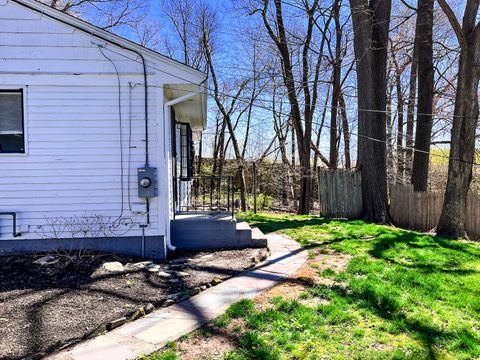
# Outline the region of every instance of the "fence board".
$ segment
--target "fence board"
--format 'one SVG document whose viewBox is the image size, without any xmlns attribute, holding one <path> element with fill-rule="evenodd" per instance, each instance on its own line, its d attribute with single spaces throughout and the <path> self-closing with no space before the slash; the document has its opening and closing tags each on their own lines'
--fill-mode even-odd
<svg viewBox="0 0 480 360">
<path fill-rule="evenodd" d="M 321 215 L 332 218 L 357 218 L 361 216 L 363 206 L 361 192 L 361 175 L 360 171 L 337 170 L 330 170 L 322 168 L 318 169 L 319 194 Z"/>
<path fill-rule="evenodd" d="M 440 217 L 443 205 L 443 199 L 444 195 L 443 191 L 415 192 L 412 185 L 396 185 L 392 187 L 390 197 L 390 214 L 394 222 L 399 226 L 410 229 L 420 231 L 429 231 L 435 228 Z M 480 222 L 479 218 L 480 212 L 480 200 L 478 196 L 470 192 L 468 196 L 466 210 L 466 230 L 470 239 L 475 240 L 480 240 Z"/>
</svg>

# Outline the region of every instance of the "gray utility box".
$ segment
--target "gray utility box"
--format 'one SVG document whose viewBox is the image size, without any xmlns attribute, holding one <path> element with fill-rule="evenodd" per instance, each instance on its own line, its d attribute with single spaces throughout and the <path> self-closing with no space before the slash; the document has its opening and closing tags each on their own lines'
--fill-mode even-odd
<svg viewBox="0 0 480 360">
<path fill-rule="evenodd" d="M 137 169 L 138 185 L 138 197 L 143 198 L 149 198 L 157 196 L 157 179 L 156 168 L 146 167 Z"/>
</svg>

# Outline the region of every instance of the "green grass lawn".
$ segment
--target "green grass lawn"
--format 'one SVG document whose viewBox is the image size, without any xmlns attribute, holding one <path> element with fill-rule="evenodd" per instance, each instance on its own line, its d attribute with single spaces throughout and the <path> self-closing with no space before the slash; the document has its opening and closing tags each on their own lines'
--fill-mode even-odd
<svg viewBox="0 0 480 360">
<path fill-rule="evenodd" d="M 329 220 L 311 216 L 277 215 L 256 215 L 248 213 L 240 216 L 265 232 L 281 232 L 297 240 L 311 254 L 311 267 L 316 268 L 314 260 L 324 253 L 340 253 L 352 255 L 345 271 L 318 270 L 320 276 L 334 279 L 333 285 L 314 285 L 300 295 L 302 299 L 320 299 L 316 302 L 304 302 L 274 297 L 270 308 L 257 310 L 252 300 L 245 300 L 232 306 L 227 313 L 217 321 L 217 326 L 226 326 L 234 318 L 243 320 L 243 326 L 238 329 L 238 347 L 233 351 L 224 355 L 225 359 L 480 359 L 480 244 L 463 241 L 454 241 L 408 231 L 356 221 Z M 180 358 L 173 348 L 165 352 L 152 355 L 151 360 Z"/>
</svg>

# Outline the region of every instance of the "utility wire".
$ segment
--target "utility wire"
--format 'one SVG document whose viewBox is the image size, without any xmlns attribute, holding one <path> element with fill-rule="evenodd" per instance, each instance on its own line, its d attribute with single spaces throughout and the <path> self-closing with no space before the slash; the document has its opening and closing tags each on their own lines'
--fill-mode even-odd
<svg viewBox="0 0 480 360">
<path fill-rule="evenodd" d="M 480 163 L 474 162 L 439 154 L 434 154 L 427 151 L 416 149 L 413 147 L 401 146 L 405 150 L 411 150 L 418 153 L 424 153 L 434 157 L 437 157 L 460 162 L 471 164 L 476 166 L 480 166 Z M 175 77 L 188 83 L 197 86 L 201 89 L 213 92 L 216 90 L 205 85 L 198 84 L 190 80 L 177 75 L 175 75 L 151 65 L 147 66 L 158 71 L 169 75 Z M 387 140 L 372 137 L 352 132 L 349 133 L 351 135 L 371 141 L 375 142 L 388 144 Z M 385 110 L 356 108 L 356 111 L 361 112 L 381 113 L 385 114 L 389 113 Z M 254 107 L 270 111 L 272 110 L 272 108 L 252 103 L 248 99 L 248 104 Z M 132 58 L 128 56 L 110 49 L 109 50 L 121 56 L 136 62 L 141 63 L 138 59 Z M 417 113 L 417 116 L 430 116 L 439 118 L 436 114 L 430 113 Z M 235 98 L 235 96 L 226 93 L 218 92 L 219 95 L 231 98 Z M 326 107 L 333 110 L 334 109 L 338 110 L 343 108 L 341 107 L 327 106 Z M 467 118 L 467 116 L 457 115 L 453 114 L 450 116 L 454 117 Z M 256 99 L 260 101 L 272 103 L 272 101 L 267 99 Z M 246 102 L 247 99 L 237 97 L 237 101 Z M 277 111 L 278 115 L 279 114 L 287 117 L 291 115 Z M 151 85 L 149 86 L 162 88 L 165 86 L 159 85 Z M 192 93 L 192 91 L 178 89 L 178 91 L 182 91 Z M 331 129 L 331 126 L 323 124 L 327 129 Z M 312 124 L 319 125 L 321 124 L 312 121 Z M 202 94 L 202 91 L 198 91 L 198 94 Z M 439 117 L 443 119 L 447 117 Z"/>
</svg>

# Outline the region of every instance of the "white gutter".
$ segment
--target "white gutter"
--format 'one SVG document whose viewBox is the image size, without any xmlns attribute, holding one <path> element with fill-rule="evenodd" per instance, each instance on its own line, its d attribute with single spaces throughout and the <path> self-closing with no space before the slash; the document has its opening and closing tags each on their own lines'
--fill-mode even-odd
<svg viewBox="0 0 480 360">
<path fill-rule="evenodd" d="M 170 141 L 169 141 L 171 133 L 170 128 L 171 121 L 170 116 L 170 111 L 169 111 L 172 106 L 185 101 L 200 94 L 197 92 L 192 92 L 169 101 L 164 104 L 163 114 L 164 124 L 164 150 L 165 162 L 168 170 L 168 163 L 170 160 L 168 155 L 169 153 L 168 149 L 171 145 Z M 170 229 L 170 215 L 167 220 L 166 229 L 166 243 L 167 247 L 171 252 L 177 249 L 171 242 Z M 170 193 L 169 191 L 166 193 Z M 170 208 L 169 211 L 170 214 Z"/>
</svg>

